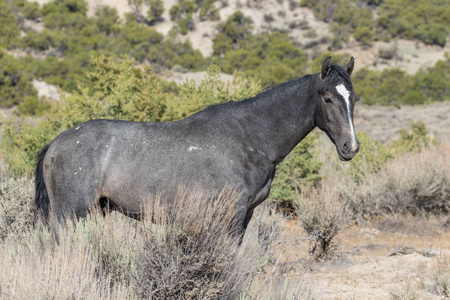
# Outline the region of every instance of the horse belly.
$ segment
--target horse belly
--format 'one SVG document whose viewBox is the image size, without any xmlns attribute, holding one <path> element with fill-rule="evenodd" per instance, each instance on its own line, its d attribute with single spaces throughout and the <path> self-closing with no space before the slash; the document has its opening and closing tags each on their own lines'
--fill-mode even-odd
<svg viewBox="0 0 450 300">
<path fill-rule="evenodd" d="M 147 203 L 151 202 L 158 198 L 164 201 L 173 201 L 177 196 L 184 195 L 201 194 L 207 198 L 219 193 L 225 186 L 238 188 L 235 179 L 229 175 L 230 171 L 225 168 L 218 168 L 218 164 L 212 158 L 202 157 L 188 157 L 182 160 L 181 157 L 169 159 L 161 153 L 161 156 L 157 155 L 152 158 L 148 157 L 139 161 L 124 161 L 118 164 L 115 164 L 108 168 L 102 189 L 106 197 L 111 199 L 115 204 L 130 211 L 138 211 Z"/>
</svg>

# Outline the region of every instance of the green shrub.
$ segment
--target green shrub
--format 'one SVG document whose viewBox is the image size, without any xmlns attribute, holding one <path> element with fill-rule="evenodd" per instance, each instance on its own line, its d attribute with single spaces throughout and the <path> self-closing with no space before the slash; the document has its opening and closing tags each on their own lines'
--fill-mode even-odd
<svg viewBox="0 0 450 300">
<path fill-rule="evenodd" d="M 219 32 L 224 34 L 231 38 L 232 42 L 236 44 L 251 34 L 251 31 L 253 22 L 250 17 L 245 17 L 241 11 L 237 11 L 228 17 L 226 21 L 218 24 L 217 28 Z"/>
<path fill-rule="evenodd" d="M 28 96 L 26 97 L 25 97 L 22 103 L 18 105 L 18 106 L 15 112 L 20 115 L 28 116 L 32 115 L 37 116 L 41 116 L 48 112 L 50 109 L 50 104 L 46 99 L 42 98 L 38 99 L 37 97 L 32 97 Z"/>
<path fill-rule="evenodd" d="M 417 38 L 427 43 L 437 44 L 444 47 L 446 38 L 450 29 L 448 18 L 450 11 L 450 5 L 448 1 L 442 0 L 435 1 L 432 3 L 426 0 L 414 1 L 388 0 L 390 1 L 383 1 L 379 8 L 378 13 L 380 16 L 377 20 L 377 24 L 380 29 L 385 31 L 393 37 L 407 38 L 410 39 Z"/>
<path fill-rule="evenodd" d="M 22 8 L 22 13 L 26 19 L 37 20 L 41 16 L 39 3 L 35 2 L 25 2 L 23 7 Z"/>
<path fill-rule="evenodd" d="M 357 136 L 360 144 L 360 152 L 354 157 L 350 163 L 350 171 L 354 181 L 359 183 L 366 175 L 375 173 L 379 171 L 386 162 L 394 157 L 392 153 L 391 149 L 385 146 L 381 142 L 374 140 L 372 140 L 366 132 L 358 132 Z"/>
<path fill-rule="evenodd" d="M 447 83 L 450 78 L 450 55 L 446 52 L 445 59 L 436 62 L 434 66 L 429 68 L 425 71 L 419 71 L 414 75 L 409 75 L 402 70 L 396 68 L 379 71 L 374 71 L 364 68 L 356 73 L 353 77 L 355 85 L 355 92 L 364 103 L 371 105 L 377 104 L 386 105 L 397 104 L 395 105 L 406 104 L 422 104 L 437 101 L 449 100 L 450 91 Z"/>
<path fill-rule="evenodd" d="M 269 198 L 277 200 L 278 206 L 286 207 L 293 209 L 297 203 L 298 194 L 306 184 L 315 182 L 321 179 L 321 175 L 318 174 L 323 163 L 319 160 L 317 151 L 314 148 L 318 141 L 319 135 L 316 133 L 311 133 L 298 145 L 292 151 L 277 167 L 276 173 Z"/>
<path fill-rule="evenodd" d="M 19 29 L 16 22 L 16 18 L 14 14 L 9 1 L 0 1 L 0 44 L 3 47 L 8 47 L 16 41 L 19 36 Z"/>
<path fill-rule="evenodd" d="M 450 100 L 450 90 L 448 87 L 448 83 L 450 80 L 450 53 L 446 52 L 444 60 L 437 61 L 433 67 L 427 68 L 426 72 L 420 72 L 416 75 L 419 81 L 417 85 L 423 92 L 428 101 L 437 101 Z"/>
<path fill-rule="evenodd" d="M 208 19 L 212 21 L 218 21 L 220 20 L 220 16 L 219 11 L 215 6 L 214 1 L 205 1 L 205 2 L 201 8 L 199 14 L 200 20 L 203 21 L 208 20 Z"/>
<path fill-rule="evenodd" d="M 288 36 L 284 34 L 277 32 L 269 34 L 251 35 L 247 35 L 243 32 L 237 33 L 233 31 L 233 34 L 229 35 L 225 33 L 218 35 L 214 42 L 215 55 L 211 61 L 221 66 L 226 73 L 231 73 L 237 70 L 260 79 L 265 86 L 283 82 L 300 77 L 305 74 L 307 62 L 305 53 L 290 43 Z M 231 47 L 233 39 L 237 39 L 239 47 L 235 49 Z M 244 35 L 247 38 L 243 39 Z"/>
<path fill-rule="evenodd" d="M 165 92 L 166 86 L 148 67 L 143 70 L 134 68 L 132 59 L 125 57 L 120 60 L 102 56 L 92 60 L 95 69 L 87 74 L 89 84 L 81 85 L 70 95 L 63 94 L 60 101 L 53 104 L 51 112 L 47 114 L 47 118 L 35 127 L 19 119 L 6 121 L 4 125 L 3 138 L 0 145 L 4 158 L 10 169 L 11 173 L 16 176 L 29 173 L 35 168 L 36 156 L 40 149 L 62 131 L 82 122 L 97 118 L 105 118 L 140 121 L 170 121 L 183 118 L 213 103 L 224 102 L 237 97 L 247 97 L 254 96 L 260 89 L 259 84 L 254 80 L 245 81 L 242 74 L 236 74 L 234 92 L 230 93 L 227 86 L 219 80 L 219 68 L 211 68 L 208 77 L 197 88 L 194 83 L 187 83 L 179 88 L 178 96 Z"/>
<path fill-rule="evenodd" d="M 25 97 L 37 97 L 37 92 L 29 80 L 24 65 L 20 61 L 2 51 L 0 53 L 0 107 L 9 107 L 21 103 Z"/>
<path fill-rule="evenodd" d="M 372 14 L 366 6 L 360 5 L 357 1 L 351 0 L 347 0 L 335 1 L 331 0 L 319 1 L 311 1 L 303 0 L 300 2 L 300 6 L 312 8 L 316 16 L 326 22 L 331 23 L 331 30 L 333 34 L 333 42 L 332 46 L 335 48 L 340 48 L 342 41 L 348 41 L 349 37 L 353 32 L 356 40 L 368 46 L 373 40 L 373 19 Z"/>
<path fill-rule="evenodd" d="M 448 1 L 444 0 L 439 0 L 432 2 L 425 0 L 416 1 L 412 0 L 363 1 L 370 5 L 377 5 L 376 12 L 378 17 L 376 21 L 372 17 L 374 9 L 356 0 L 347 0 L 335 1 L 331 0 L 315 1 L 300 0 L 300 6 L 311 8 L 317 17 L 324 21 L 332 24 L 333 39 L 335 42 L 333 46 L 339 46 L 340 41 L 347 39 L 348 34 L 353 32 L 355 39 L 367 45 L 375 38 L 385 38 L 389 37 L 415 39 L 420 39 L 426 43 L 444 46 L 446 38 L 450 30 L 448 16 L 450 13 L 450 5 Z M 373 36 L 373 32 L 377 32 L 377 36 Z"/>
<path fill-rule="evenodd" d="M 90 19 L 86 16 L 87 10 L 87 3 L 82 0 L 56 0 L 58 1 L 51 2 L 44 4 L 41 10 L 45 27 L 52 29 L 60 29 L 67 28 L 80 30 L 89 24 Z"/>
<path fill-rule="evenodd" d="M 427 44 L 436 44 L 442 47 L 444 47 L 446 43 L 446 41 L 448 34 L 447 28 L 445 26 L 438 24 L 428 24 L 424 26 L 423 26 L 420 33 L 420 37 L 423 42 Z"/>
<path fill-rule="evenodd" d="M 392 146 L 393 150 L 397 153 L 408 152 L 412 152 L 417 150 L 421 150 L 429 146 L 431 143 L 430 137 L 428 135 L 429 132 L 426 128 L 425 123 L 421 122 L 415 122 L 411 121 L 410 128 L 406 129 L 401 129 L 399 133 L 400 133 L 399 139 L 395 140 Z"/>
<path fill-rule="evenodd" d="M 96 24 L 100 31 L 103 32 L 108 35 L 114 33 L 118 33 L 120 30 L 119 23 L 119 19 L 120 19 L 116 8 L 111 7 L 107 6 L 102 6 L 100 9 L 96 10 L 95 14 L 97 19 L 96 20 Z"/>
<path fill-rule="evenodd" d="M 68 92 L 72 92 L 76 89 L 78 80 L 87 83 L 84 79 L 84 72 L 93 70 L 89 58 L 103 54 L 118 57 L 125 53 L 131 56 L 138 62 L 148 61 L 166 68 L 170 68 L 177 63 L 188 69 L 197 69 L 203 66 L 203 57 L 198 50 L 194 50 L 189 42 L 180 42 L 170 37 L 166 39 L 154 29 L 142 23 L 138 23 L 133 15 L 127 15 L 125 22 L 121 22 L 116 9 L 103 7 L 97 11 L 94 17 L 87 17 L 83 1 L 75 0 L 63 0 L 45 4 L 42 9 L 43 19 L 46 29 L 39 32 L 30 31 L 17 43 L 20 47 L 29 48 L 38 51 L 46 51 L 50 52 L 43 61 L 26 58 L 27 66 L 31 76 L 42 79 L 51 84 L 58 85 Z M 158 1 L 154 2 L 154 7 L 156 15 L 161 12 Z"/>
<path fill-rule="evenodd" d="M 186 24 L 188 20 L 186 19 L 180 19 L 179 22 L 180 33 L 183 35 L 186 35 L 188 31 Z"/>
<path fill-rule="evenodd" d="M 365 45 L 370 45 L 370 44 L 373 40 L 373 32 L 371 28 L 369 27 L 357 27 L 354 32 L 354 35 L 355 39 Z"/>
<path fill-rule="evenodd" d="M 152 23 L 161 20 L 162 16 L 164 12 L 164 2 L 161 0 L 149 0 L 148 2 L 150 6 L 149 10 L 147 12 L 147 18 L 150 23 Z"/>
</svg>

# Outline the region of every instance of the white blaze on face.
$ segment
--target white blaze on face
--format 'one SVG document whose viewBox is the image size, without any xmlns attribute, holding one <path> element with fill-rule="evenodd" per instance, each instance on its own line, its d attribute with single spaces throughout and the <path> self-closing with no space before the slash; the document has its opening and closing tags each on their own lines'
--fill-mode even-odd
<svg viewBox="0 0 450 300">
<path fill-rule="evenodd" d="M 340 84 L 336 86 L 336 89 L 339 93 L 344 99 L 346 103 L 347 109 L 348 121 L 350 126 L 351 134 L 351 140 L 352 138 L 351 145 L 351 150 L 355 152 L 357 145 L 356 141 L 356 137 L 354 128 L 350 113 L 350 93 L 343 84 Z"/>
</svg>

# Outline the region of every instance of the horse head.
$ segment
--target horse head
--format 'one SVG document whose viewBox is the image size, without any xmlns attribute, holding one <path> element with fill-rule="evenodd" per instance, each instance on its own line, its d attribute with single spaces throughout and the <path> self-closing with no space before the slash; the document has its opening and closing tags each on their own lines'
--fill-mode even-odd
<svg viewBox="0 0 450 300">
<path fill-rule="evenodd" d="M 353 112 L 355 103 L 357 100 L 350 77 L 354 67 L 354 61 L 353 56 L 347 66 L 339 66 L 331 63 L 331 57 L 328 57 L 323 63 L 321 72 L 317 77 L 316 83 L 317 93 L 315 94 L 316 108 L 314 119 L 315 125 L 324 131 L 335 145 L 339 158 L 344 161 L 351 160 L 359 150 L 359 142 L 356 136 L 353 121 Z"/>
</svg>

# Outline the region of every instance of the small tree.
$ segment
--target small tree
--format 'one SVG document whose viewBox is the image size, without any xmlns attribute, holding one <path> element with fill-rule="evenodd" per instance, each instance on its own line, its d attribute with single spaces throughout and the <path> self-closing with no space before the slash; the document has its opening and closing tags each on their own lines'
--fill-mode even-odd
<svg viewBox="0 0 450 300">
<path fill-rule="evenodd" d="M 148 3 L 150 6 L 149 10 L 147 12 L 147 18 L 149 23 L 153 23 L 162 20 L 162 16 L 164 12 L 164 2 L 161 0 L 149 0 Z"/>
<path fill-rule="evenodd" d="M 370 27 L 366 27 L 362 26 L 364 27 L 358 27 L 355 29 L 353 34 L 356 40 L 364 45 L 370 45 L 370 44 L 373 40 L 373 32 L 371 28 Z"/>
</svg>

